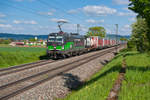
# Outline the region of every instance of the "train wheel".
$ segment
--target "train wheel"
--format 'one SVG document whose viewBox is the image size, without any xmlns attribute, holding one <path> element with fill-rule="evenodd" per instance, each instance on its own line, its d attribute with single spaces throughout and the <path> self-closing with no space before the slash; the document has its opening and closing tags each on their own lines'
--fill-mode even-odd
<svg viewBox="0 0 150 100">
<path fill-rule="evenodd" d="M 58 58 L 56 54 L 53 56 L 53 59 L 57 60 Z"/>
<path fill-rule="evenodd" d="M 68 54 L 64 55 L 67 57 L 65 58 L 69 58 L 69 55 Z"/>
<path fill-rule="evenodd" d="M 63 59 L 67 57 L 63 54 L 62 57 Z"/>
<path fill-rule="evenodd" d="M 71 51 L 70 56 L 71 58 L 73 55 Z"/>
</svg>

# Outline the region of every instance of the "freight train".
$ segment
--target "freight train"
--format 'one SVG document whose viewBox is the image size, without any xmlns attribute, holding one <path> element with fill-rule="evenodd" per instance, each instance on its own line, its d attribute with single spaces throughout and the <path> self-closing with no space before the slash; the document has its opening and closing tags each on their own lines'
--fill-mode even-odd
<svg viewBox="0 0 150 100">
<path fill-rule="evenodd" d="M 120 43 L 120 41 L 117 41 L 114 39 L 101 38 L 100 36 L 91 36 L 87 37 L 87 36 L 80 35 L 77 33 L 67 33 L 62 31 L 61 29 L 61 25 L 65 24 L 63 23 L 68 23 L 65 21 L 58 21 L 58 26 L 60 31 L 57 33 L 51 33 L 48 35 L 47 44 L 47 55 L 51 58 L 52 58 L 56 59 L 62 57 L 60 58 L 64 58 L 72 56 L 79 55 L 83 53 L 88 52 L 93 50 L 97 50 L 106 48 L 111 47 L 117 45 L 121 44 Z"/>
<path fill-rule="evenodd" d="M 80 35 L 76 33 L 66 33 L 61 31 L 57 33 L 51 33 L 48 35 L 47 46 L 47 55 L 52 58 L 56 59 L 61 57 L 62 58 L 70 57 L 71 56 L 79 55 L 81 54 L 89 51 L 102 49 L 114 46 L 119 44 L 119 40 L 118 42 L 114 39 L 110 39 L 102 38 L 98 36 L 94 36 L 86 37 L 82 35 Z"/>
</svg>

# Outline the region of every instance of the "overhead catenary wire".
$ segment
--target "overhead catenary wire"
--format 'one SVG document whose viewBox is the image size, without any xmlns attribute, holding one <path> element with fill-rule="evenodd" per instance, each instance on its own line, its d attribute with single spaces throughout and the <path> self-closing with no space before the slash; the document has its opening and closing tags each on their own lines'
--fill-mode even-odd
<svg viewBox="0 0 150 100">
<path fill-rule="evenodd" d="M 21 11 L 35 15 L 42 17 L 49 18 L 48 16 L 44 16 L 36 12 L 35 9 L 31 9 L 30 7 L 30 9 L 26 9 L 26 8 L 27 7 L 23 6 L 20 8 L 10 4 L 9 3 L 5 1 L 6 2 L 2 2 L 6 5 L 7 5 L 7 7 L 16 9 Z"/>
<path fill-rule="evenodd" d="M 42 15 L 39 13 L 38 14 L 36 10 L 32 8 L 28 8 L 22 5 L 21 4 L 21 8 L 19 7 L 17 7 L 8 3 L 6 0 L 4 3 L 3 1 L 4 4 L 11 8 L 12 8 L 25 12 L 35 15 L 46 18 L 50 18 L 50 17 Z M 38 1 L 47 6 L 49 7 L 51 6 L 46 5 L 48 4 L 42 1 L 38 0 Z M 60 9 L 56 7 L 51 5 L 52 8 Z M 74 17 L 74 16 L 67 14 L 65 15 L 70 16 Z M 66 11 L 62 10 L 60 11 L 64 11 L 62 12 L 67 13 Z M 58 9 L 58 11 L 59 11 L 59 10 Z M 61 17 L 62 17 L 62 16 L 61 15 Z M 76 18 L 77 18 L 77 17 L 76 16 Z M 71 22 L 70 21 L 70 23 L 71 23 Z"/>
<path fill-rule="evenodd" d="M 7 7 L 15 9 L 20 11 L 25 12 L 29 14 L 34 14 L 32 15 L 40 16 L 40 17 L 49 19 L 51 17 L 40 15 L 42 14 L 37 13 L 37 12 L 30 9 L 26 9 L 23 7 L 20 8 L 10 4 L 7 2 L 3 2 L 3 4 L 7 5 Z M 21 14 L 22 15 L 18 15 L 23 17 L 26 18 L 26 16 L 25 16 Z M 8 12 L 8 14 L 9 14 L 9 13 Z M 13 13 L 13 15 L 14 15 L 14 14 Z M 28 16 L 27 15 L 27 17 L 28 17 Z"/>
<path fill-rule="evenodd" d="M 34 15 L 38 16 L 49 19 L 50 17 L 42 15 L 39 13 L 34 9 L 30 8 L 30 9 L 22 5 L 21 4 L 21 8 L 10 4 L 6 1 L 2 3 L 8 6 L 7 7 L 16 9 L 17 10 L 28 13 Z M 24 17 L 26 16 L 20 15 Z"/>
<path fill-rule="evenodd" d="M 66 12 L 66 9 L 62 6 L 68 7 L 66 6 L 70 6 L 68 5 L 61 4 L 63 3 L 55 0 L 54 1 L 55 3 L 60 5 L 61 6 L 63 7 L 60 9 L 65 9 L 63 10 L 67 13 L 65 14 L 69 14 L 67 10 Z M 85 18 L 84 18 L 75 14 L 70 14 L 70 15 L 78 18 L 81 19 L 82 22 Z"/>
<path fill-rule="evenodd" d="M 50 17 L 42 15 L 39 13 L 38 14 L 36 10 L 32 8 L 28 8 L 22 5 L 21 4 L 21 8 L 19 7 L 17 7 L 8 3 L 6 0 L 5 2 L 3 2 L 6 6 L 7 4 L 7 7 L 13 8 L 21 11 L 35 15 L 42 17 L 47 18 L 49 19 Z M 57 7 L 52 6 L 55 8 Z"/>
<path fill-rule="evenodd" d="M 37 13 L 36 9 L 33 9 L 33 8 L 28 8 L 22 5 L 21 8 L 17 6 L 11 5 L 11 4 L 9 4 L 9 2 L 6 1 L 2 3 L 8 6 L 5 6 L 19 10 L 20 11 L 35 15 L 40 16 L 40 17 L 47 18 L 49 19 L 51 17 L 45 16 L 40 14 L 40 13 Z M 61 10 L 61 11 L 63 11 L 64 13 L 67 13 L 66 15 L 69 16 L 75 17 L 73 15 L 69 15 L 67 12 L 67 11 L 64 10 Z M 54 6 L 52 6 L 52 8 L 55 8 L 60 9 Z M 48 7 L 51 7 L 47 5 L 47 3 L 44 4 L 44 5 L 47 5 Z M 76 17 L 76 19 L 80 19 Z M 20 15 L 23 16 L 23 15 Z M 38 0 L 39 1 L 39 0 Z M 60 11 L 60 10 L 59 10 Z M 71 23 L 71 22 L 70 23 Z"/>
<path fill-rule="evenodd" d="M 62 7 L 61 9 L 55 6 L 53 6 L 53 5 L 42 0 L 39 0 L 37 1 L 44 5 L 48 7 L 51 7 L 57 9 L 62 12 L 67 16 L 75 18 L 74 17 L 77 19 L 80 19 L 82 21 L 84 20 L 82 19 L 78 16 L 67 13 L 67 11 Z M 56 3 L 58 3 L 57 1 Z"/>
</svg>

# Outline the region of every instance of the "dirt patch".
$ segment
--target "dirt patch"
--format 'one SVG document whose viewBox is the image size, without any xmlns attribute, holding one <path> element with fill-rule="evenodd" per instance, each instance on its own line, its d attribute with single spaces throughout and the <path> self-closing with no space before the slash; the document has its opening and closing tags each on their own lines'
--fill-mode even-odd
<svg viewBox="0 0 150 100">
<path fill-rule="evenodd" d="M 123 81 L 125 77 L 124 77 L 126 70 L 126 64 L 125 57 L 122 62 L 122 67 L 118 76 L 117 80 L 116 80 L 114 85 L 113 86 L 113 87 L 110 92 L 108 97 L 107 100 L 118 100 L 118 94 L 120 90 L 122 84 L 122 80 Z"/>
</svg>

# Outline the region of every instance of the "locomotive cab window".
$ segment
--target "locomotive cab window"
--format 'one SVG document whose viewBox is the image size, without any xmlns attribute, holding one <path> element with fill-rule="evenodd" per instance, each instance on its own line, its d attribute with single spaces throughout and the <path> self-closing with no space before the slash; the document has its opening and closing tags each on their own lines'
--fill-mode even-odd
<svg viewBox="0 0 150 100">
<path fill-rule="evenodd" d="M 55 42 L 55 40 L 56 40 L 54 36 L 49 36 L 49 40 L 48 38 L 49 42 Z"/>
<path fill-rule="evenodd" d="M 57 36 L 56 38 L 56 42 L 60 42 L 63 43 L 63 37 L 61 36 Z"/>
</svg>

